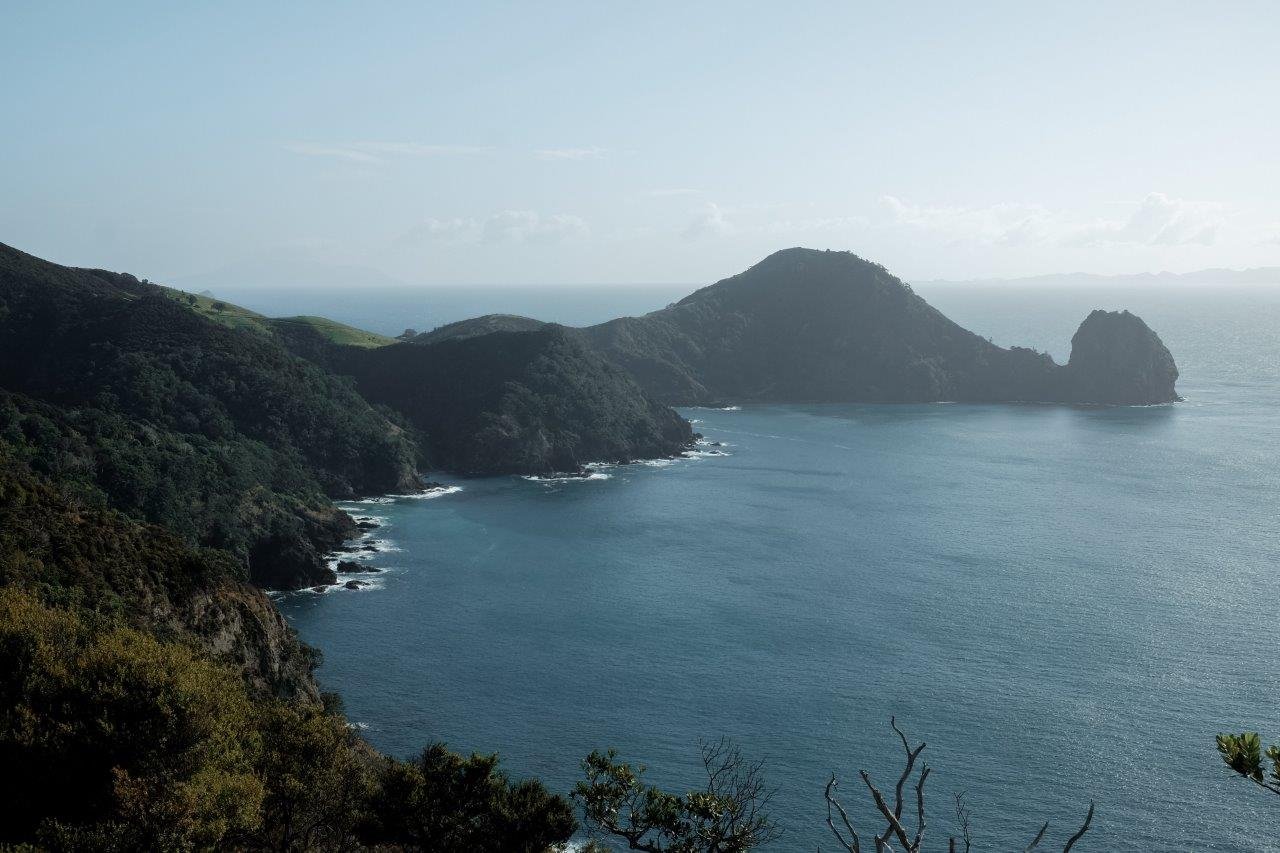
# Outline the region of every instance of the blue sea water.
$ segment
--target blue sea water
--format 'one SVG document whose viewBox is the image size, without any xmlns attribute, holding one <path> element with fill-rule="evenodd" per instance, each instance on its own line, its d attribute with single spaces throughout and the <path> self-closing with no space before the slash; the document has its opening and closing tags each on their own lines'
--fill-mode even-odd
<svg viewBox="0 0 1280 853">
<path fill-rule="evenodd" d="M 287 596 L 280 603 L 305 640 L 324 650 L 321 681 L 339 692 L 375 746 L 405 756 L 438 739 L 460 750 L 498 751 L 513 775 L 536 774 L 555 790 L 569 791 L 589 750 L 611 746 L 650 767 L 651 780 L 679 789 L 698 784 L 698 740 L 732 736 L 778 789 L 771 811 L 786 832 L 774 850 L 812 850 L 827 842 L 822 787 L 832 772 L 869 833 L 880 828 L 859 790 L 858 769 L 887 784 L 901 765 L 889 716 L 928 745 L 934 849 L 945 849 L 954 792 L 965 791 L 979 849 L 1022 849 L 1045 819 L 1058 847 L 1096 800 L 1095 827 L 1076 850 L 1275 850 L 1276 799 L 1229 776 L 1214 753 L 1213 734 L 1248 727 L 1280 741 L 1280 644 L 1274 626 L 1280 578 L 1280 290 L 1018 291 L 952 286 L 923 294 L 959 322 L 1000 342 L 1038 346 L 1064 359 L 1075 327 L 1091 307 L 1131 307 L 1158 330 L 1178 359 L 1186 402 L 1169 407 L 1092 409 L 1025 405 L 906 405 L 744 406 L 738 411 L 684 410 L 727 455 L 599 470 L 609 477 L 555 483 L 506 478 L 455 481 L 462 490 L 439 498 L 350 506 L 386 521 L 375 534 L 400 549 L 377 554 L 378 589 Z"/>
</svg>

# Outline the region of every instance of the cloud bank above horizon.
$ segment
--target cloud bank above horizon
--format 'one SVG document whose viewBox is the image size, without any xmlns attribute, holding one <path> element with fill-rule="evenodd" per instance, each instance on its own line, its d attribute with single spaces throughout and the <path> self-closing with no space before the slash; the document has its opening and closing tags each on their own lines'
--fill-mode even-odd
<svg viewBox="0 0 1280 853">
<path fill-rule="evenodd" d="M 265 9 L 246 3 L 164 11 L 140 5 L 73 11 L 44 5 L 16 10 L 0 41 L 1 102 L 16 131 L 0 139 L 0 241 L 64 262 L 125 269 L 160 280 L 227 268 L 264 255 L 311 264 L 366 267 L 409 283 L 700 282 L 731 275 L 775 250 L 793 245 L 852 250 L 909 279 L 1014 277 L 1073 270 L 1109 273 L 1280 265 L 1280 116 L 1260 107 L 1280 86 L 1272 48 L 1280 34 L 1280 9 L 1269 3 L 1172 7 L 1152 1 L 1113 9 L 1048 10 L 1001 2 L 976 10 L 939 3 L 901 11 L 809 2 L 777 11 L 724 4 L 614 8 L 567 4 L 535 9 L 478 4 L 463 10 L 401 4 L 377 14 L 355 9 Z"/>
</svg>

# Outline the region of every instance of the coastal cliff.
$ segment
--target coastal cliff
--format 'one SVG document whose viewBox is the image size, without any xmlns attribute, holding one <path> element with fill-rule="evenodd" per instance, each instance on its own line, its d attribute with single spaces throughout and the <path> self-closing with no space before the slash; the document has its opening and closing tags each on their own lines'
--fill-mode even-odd
<svg viewBox="0 0 1280 853">
<path fill-rule="evenodd" d="M 292 354 L 270 333 L 221 325 L 151 284 L 123 274 L 63 267 L 0 245 L 0 434 L 33 469 L 137 520 L 161 524 L 192 545 L 221 549 L 234 557 L 253 581 L 268 588 L 297 588 L 332 579 L 321 555 L 351 533 L 351 519 L 333 506 L 330 498 L 416 489 L 417 449 L 401 427 L 379 413 L 343 380 Z"/>
<path fill-rule="evenodd" d="M 1141 319 L 1127 311 L 1111 312 L 1094 310 L 1073 335 L 1070 359 L 1066 367 L 1068 390 L 1063 396 L 1070 401 L 1109 404 L 1161 404 L 1179 399 L 1174 387 L 1179 373 L 1172 356 L 1156 334 Z"/>
<path fill-rule="evenodd" d="M 560 326 L 544 326 L 528 331 L 498 331 L 470 337 L 446 338 L 430 344 L 406 343 L 370 350 L 347 348 L 333 358 L 334 370 L 354 376 L 358 390 L 368 399 L 398 411 L 422 434 L 425 451 L 433 466 L 466 475 L 571 473 L 594 461 L 622 462 L 678 454 L 695 439 L 689 423 L 645 393 L 631 378 L 584 345 L 577 335 Z"/>
</svg>

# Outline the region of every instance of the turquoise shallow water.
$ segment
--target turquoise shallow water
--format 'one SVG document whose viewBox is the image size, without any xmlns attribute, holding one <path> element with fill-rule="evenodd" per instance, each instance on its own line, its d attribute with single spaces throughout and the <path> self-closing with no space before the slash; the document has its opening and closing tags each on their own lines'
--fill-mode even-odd
<svg viewBox="0 0 1280 853">
<path fill-rule="evenodd" d="M 897 765 L 889 714 L 929 745 L 936 840 L 947 830 L 952 791 L 965 790 L 981 847 L 1005 850 L 1027 842 L 1043 819 L 1063 838 L 1093 798 L 1099 809 L 1086 850 L 1267 850 L 1277 803 L 1227 776 L 1213 753 L 1214 732 L 1248 725 L 1280 738 L 1280 651 L 1268 606 L 1280 597 L 1280 354 L 1279 293 L 1010 294 L 971 289 L 925 294 L 960 321 L 1002 343 L 1031 343 L 1064 355 L 1071 332 L 1090 306 L 1129 305 L 1158 329 L 1179 360 L 1187 403 L 1159 408 L 1085 409 L 1039 406 L 748 406 L 739 411 L 685 411 L 729 455 L 605 470 L 609 479 L 551 483 L 512 478 L 459 481 L 463 491 L 439 498 L 353 506 L 387 521 L 377 534 L 401 549 L 378 554 L 380 589 L 287 597 L 281 603 L 305 639 L 324 650 L 323 683 L 343 693 L 351 716 L 379 748 L 405 755 L 438 738 L 461 750 L 498 750 L 513 774 L 537 774 L 558 791 L 570 788 L 582 755 L 605 745 L 652 766 L 653 779 L 677 787 L 695 780 L 697 739 L 730 735 L 767 766 L 786 851 L 826 843 L 821 785 L 836 770 L 853 796 L 859 767 L 886 781 Z"/>
</svg>

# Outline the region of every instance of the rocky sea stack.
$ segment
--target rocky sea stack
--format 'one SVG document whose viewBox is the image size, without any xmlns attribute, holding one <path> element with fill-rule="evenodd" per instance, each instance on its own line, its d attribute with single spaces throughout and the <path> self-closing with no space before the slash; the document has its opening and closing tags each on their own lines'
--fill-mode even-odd
<svg viewBox="0 0 1280 853">
<path fill-rule="evenodd" d="M 1070 374 L 1070 396 L 1074 401 L 1102 404 L 1161 404 L 1178 400 L 1175 384 L 1179 374 L 1172 356 L 1159 337 L 1143 320 L 1127 311 L 1113 312 L 1095 310 L 1083 322 L 1072 339 L 1072 350 L 1067 368 Z"/>
</svg>

